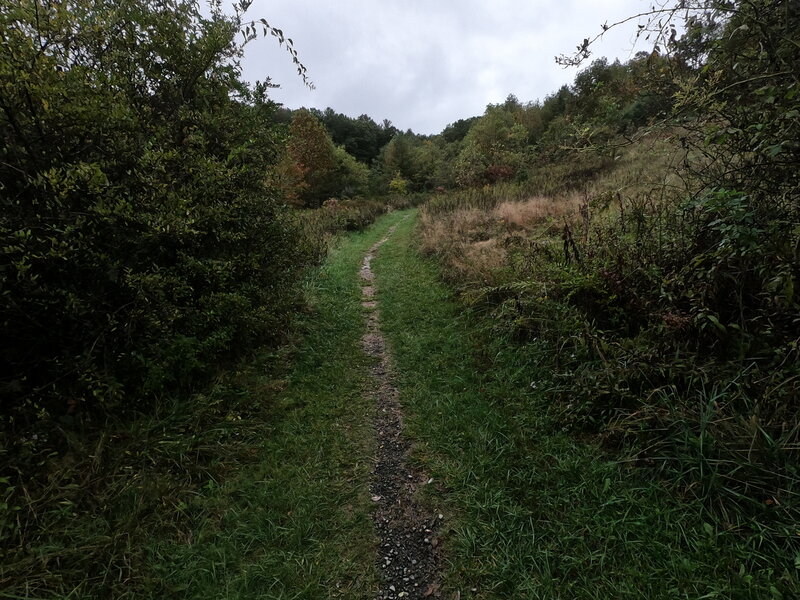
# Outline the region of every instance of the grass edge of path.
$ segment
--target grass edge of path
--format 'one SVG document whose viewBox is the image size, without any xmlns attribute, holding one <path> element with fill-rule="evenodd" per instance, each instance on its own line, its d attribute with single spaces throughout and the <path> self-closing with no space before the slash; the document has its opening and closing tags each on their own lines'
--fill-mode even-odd
<svg viewBox="0 0 800 600">
<path fill-rule="evenodd" d="M 435 263 L 417 254 L 414 221 L 401 223 L 391 241 L 382 247 L 374 264 L 385 333 L 391 346 L 409 435 L 416 440 L 415 458 L 435 480 L 425 494 L 425 501 L 445 512 L 448 532 L 444 540 L 448 593 L 464 598 L 592 598 L 722 598 L 739 599 L 780 598 L 787 573 L 753 568 L 751 548 L 741 545 L 735 536 L 705 519 L 700 506 L 680 501 L 649 473 L 603 455 L 598 447 L 555 430 L 547 416 L 546 393 L 537 387 L 537 370 L 549 368 L 546 359 L 538 365 L 522 348 L 508 346 L 487 334 L 491 326 L 465 311 L 439 277 Z"/>
<path fill-rule="evenodd" d="M 372 405 L 363 393 L 369 361 L 359 345 L 364 326 L 358 270 L 364 254 L 405 213 L 397 212 L 384 216 L 364 232 L 352 234 L 335 243 L 327 261 L 307 283 L 312 312 L 304 318 L 302 341 L 293 361 L 293 367 L 276 398 L 266 393 L 271 419 L 263 425 L 263 439 L 253 451 L 259 453 L 250 470 L 233 474 L 217 489 L 212 485 L 182 509 L 192 514 L 193 530 L 181 543 L 171 540 L 155 540 L 149 545 L 152 597 L 201 598 L 371 598 L 376 586 L 376 540 L 369 516 L 371 508 L 367 485 L 373 452 Z M 247 385 L 254 390 L 273 383 L 262 381 L 256 371 Z"/>
</svg>

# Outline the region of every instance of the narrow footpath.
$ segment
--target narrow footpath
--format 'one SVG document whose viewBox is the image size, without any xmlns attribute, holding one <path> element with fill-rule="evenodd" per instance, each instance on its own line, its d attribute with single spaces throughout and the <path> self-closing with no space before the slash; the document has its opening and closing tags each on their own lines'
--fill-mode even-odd
<svg viewBox="0 0 800 600">
<path fill-rule="evenodd" d="M 595 443 L 566 434 L 551 418 L 551 397 L 545 382 L 554 362 L 533 344 L 511 343 L 491 318 L 469 310 L 443 282 L 438 264 L 420 255 L 417 211 L 387 213 L 371 227 L 342 238 L 307 284 L 313 310 L 303 317 L 302 338 L 285 373 L 268 374 L 275 357 L 269 354 L 238 375 L 229 393 L 241 394 L 240 406 L 225 423 L 229 475 L 200 494 L 185 497 L 185 528 L 154 537 L 142 549 L 142 567 L 123 595 L 72 593 L 71 598 L 115 597 L 121 600 L 385 600 L 394 599 L 489 600 L 684 600 L 692 598 L 751 600 L 799 598 L 795 564 L 770 570 L 775 549 L 744 544 L 741 529 L 713 529 L 705 506 L 678 498 L 651 472 L 617 459 Z M 798 540 L 792 529 L 786 543 Z"/>
<path fill-rule="evenodd" d="M 440 587 L 436 577 L 437 547 L 436 529 L 443 515 L 426 513 L 414 500 L 418 487 L 427 481 L 427 477 L 409 466 L 407 459 L 409 444 L 403 435 L 403 418 L 397 390 L 392 381 L 391 360 L 385 339 L 380 329 L 380 317 L 371 263 L 379 247 L 388 241 L 396 227 L 392 227 L 384 238 L 372 246 L 364 258 L 360 272 L 362 281 L 362 305 L 366 310 L 366 331 L 362 339 L 363 347 L 366 354 L 377 359 L 372 368 L 368 393 L 375 406 L 374 424 L 376 439 L 376 451 L 375 464 L 370 483 L 371 498 L 377 508 L 373 513 L 373 520 L 380 543 L 377 567 L 381 574 L 381 588 L 376 598 L 381 599 L 407 598 L 411 600 L 440 597 Z"/>
</svg>

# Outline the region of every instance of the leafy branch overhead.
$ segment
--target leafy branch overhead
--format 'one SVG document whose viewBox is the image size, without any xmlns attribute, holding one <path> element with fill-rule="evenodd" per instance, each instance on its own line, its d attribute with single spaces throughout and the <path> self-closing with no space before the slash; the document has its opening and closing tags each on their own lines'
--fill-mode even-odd
<svg viewBox="0 0 800 600">
<path fill-rule="evenodd" d="M 313 82 L 308 78 L 306 66 L 300 60 L 292 39 L 285 36 L 283 31 L 276 27 L 271 26 L 266 19 L 262 18 L 241 24 L 240 34 L 243 36 L 244 44 L 257 39 L 259 29 L 265 38 L 270 35 L 276 38 L 280 46 L 285 46 L 286 50 L 290 55 L 293 63 L 296 67 L 297 74 L 300 76 L 304 84 L 311 90 L 315 89 Z"/>
<path fill-rule="evenodd" d="M 603 37 L 606 32 L 632 22 L 639 22 L 633 36 L 636 43 L 642 38 L 652 44 L 652 50 L 657 53 L 666 52 L 675 45 L 679 37 L 679 29 L 689 30 L 703 22 L 716 23 L 735 12 L 735 4 L 731 2 L 720 2 L 716 0 L 681 0 L 675 3 L 667 2 L 652 5 L 650 9 L 618 20 L 610 24 L 606 22 L 600 25 L 600 31 L 592 37 L 584 38 L 573 53 L 555 56 L 556 62 L 564 67 L 579 66 L 592 55 L 592 49 Z"/>
</svg>

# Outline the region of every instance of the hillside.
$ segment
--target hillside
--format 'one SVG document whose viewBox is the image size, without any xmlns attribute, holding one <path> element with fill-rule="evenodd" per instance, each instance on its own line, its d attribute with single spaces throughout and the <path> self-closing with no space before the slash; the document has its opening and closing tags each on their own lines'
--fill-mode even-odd
<svg viewBox="0 0 800 600">
<path fill-rule="evenodd" d="M 275 38 L 304 84 L 314 87 L 292 41 L 282 30 L 247 15 L 249 2 L 205 10 L 190 0 L 125 2 L 16 0 L 0 2 L 0 254 L 0 354 L 0 598 L 790 598 L 799 596 L 798 482 L 800 347 L 800 14 L 789 1 L 675 3 L 653 11 L 639 26 L 655 45 L 624 62 L 591 58 L 592 38 L 559 62 L 583 65 L 573 82 L 536 101 L 509 97 L 428 136 L 400 130 L 386 119 L 277 105 L 270 80 L 252 85 L 242 80 L 243 48 L 258 37 Z"/>
</svg>

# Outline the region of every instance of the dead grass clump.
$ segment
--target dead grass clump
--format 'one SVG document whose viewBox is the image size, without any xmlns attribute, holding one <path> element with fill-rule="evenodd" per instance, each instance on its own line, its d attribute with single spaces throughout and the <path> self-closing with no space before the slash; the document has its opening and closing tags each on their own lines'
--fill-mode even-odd
<svg viewBox="0 0 800 600">
<path fill-rule="evenodd" d="M 562 219 L 573 222 L 578 218 L 584 198 L 576 193 L 570 195 L 555 197 L 537 196 L 522 200 L 506 200 L 488 208 L 466 207 L 446 212 L 432 212 L 423 209 L 421 216 L 420 245 L 423 253 L 436 256 L 444 268 L 443 272 L 447 279 L 460 285 L 492 285 L 502 278 L 509 261 L 510 240 L 519 238 L 519 232 L 535 234 L 536 230 L 547 237 L 563 226 Z"/>
<path fill-rule="evenodd" d="M 506 251 L 501 242 L 502 226 L 493 210 L 469 209 L 460 209 L 450 213 L 431 215 L 424 211 L 421 216 L 420 239 L 420 247 L 424 253 L 436 256 L 444 267 L 445 276 L 453 282 L 472 283 L 488 283 L 494 280 L 497 274 L 506 262 Z"/>
<path fill-rule="evenodd" d="M 479 283 L 483 285 L 490 285 L 496 282 L 499 273 L 506 263 L 508 254 L 498 238 L 493 238 L 488 240 L 459 244 L 448 260 L 448 265 L 451 276 L 465 283 Z"/>
<path fill-rule="evenodd" d="M 546 221 L 558 220 L 564 217 L 572 217 L 578 214 L 583 200 L 582 196 L 578 194 L 572 194 L 567 196 L 552 197 L 538 196 L 520 202 L 506 201 L 498 205 L 494 210 L 497 220 L 500 220 L 509 227 L 514 227 L 525 230 L 536 228 Z"/>
<path fill-rule="evenodd" d="M 440 255 L 456 243 L 482 241 L 492 237 L 495 226 L 491 222 L 492 216 L 490 212 L 483 210 L 471 208 L 467 209 L 459 209 L 449 213 L 433 215 L 426 211 L 421 212 L 421 248 L 424 253 Z"/>
<path fill-rule="evenodd" d="M 560 221 L 564 218 L 573 221 L 580 213 L 580 208 L 584 200 L 582 195 L 576 193 L 568 195 L 555 197 L 537 196 L 521 201 L 506 200 L 491 208 L 461 208 L 448 213 L 433 213 L 423 210 L 421 217 L 421 246 L 424 253 L 440 255 L 455 243 L 471 243 L 503 238 L 513 231 L 517 230 L 532 231 L 549 222 Z"/>
</svg>

